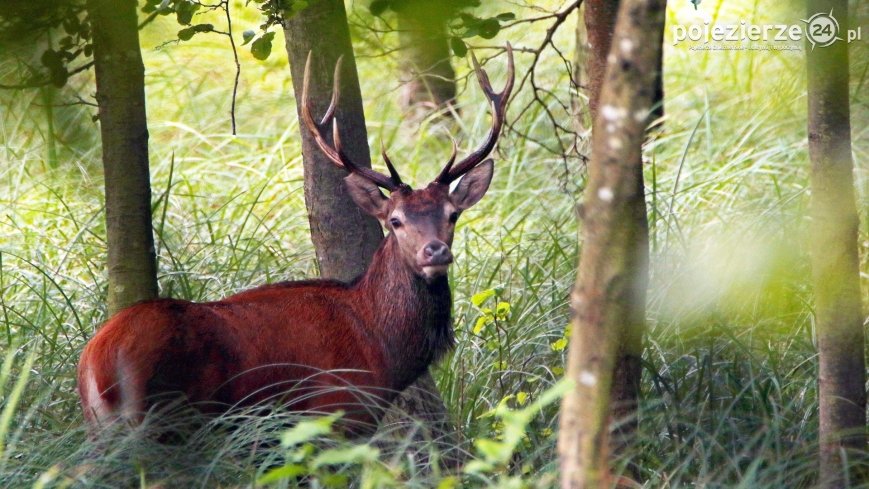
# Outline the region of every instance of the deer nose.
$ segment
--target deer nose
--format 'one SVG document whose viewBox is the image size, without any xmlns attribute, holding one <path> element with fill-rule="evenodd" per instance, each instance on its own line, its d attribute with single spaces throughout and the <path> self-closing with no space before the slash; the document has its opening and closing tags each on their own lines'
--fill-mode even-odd
<svg viewBox="0 0 869 489">
<path fill-rule="evenodd" d="M 432 241 L 426 245 L 423 251 L 425 258 L 429 265 L 445 265 L 452 262 L 452 257 L 449 246 L 445 243 L 441 241 Z"/>
</svg>

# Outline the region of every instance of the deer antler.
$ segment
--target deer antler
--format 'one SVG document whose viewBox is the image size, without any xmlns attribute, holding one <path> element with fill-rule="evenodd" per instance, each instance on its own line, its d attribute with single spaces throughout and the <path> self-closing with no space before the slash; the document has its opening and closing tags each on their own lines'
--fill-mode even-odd
<svg viewBox="0 0 869 489">
<path fill-rule="evenodd" d="M 514 83 L 514 64 L 512 47 L 508 41 L 506 45 L 507 57 L 507 79 L 504 89 L 499 93 L 494 92 L 487 73 L 481 68 L 472 51 L 471 57 L 475 72 L 481 87 L 486 96 L 489 100 L 493 110 L 492 121 L 492 126 L 486 139 L 481 146 L 454 166 L 452 157 L 435 181 L 447 185 L 469 171 L 484 160 L 493 149 L 497 141 L 505 119 L 507 105 Z"/>
<path fill-rule="evenodd" d="M 300 110 L 303 122 L 311 133 L 317 145 L 327 158 L 337 166 L 363 177 L 391 192 L 400 187 L 401 181 L 391 163 L 387 158 L 387 165 L 393 177 L 389 177 L 369 168 L 357 165 L 343 152 L 335 113 L 339 96 L 340 76 L 340 70 L 343 57 L 339 57 L 334 71 L 332 96 L 328 107 L 320 123 L 316 122 L 312 116 L 308 98 L 308 92 L 310 75 L 311 53 L 309 52 L 306 62 L 303 81 L 301 110 Z M 330 145 L 323 131 L 331 124 L 333 144 Z"/>
</svg>

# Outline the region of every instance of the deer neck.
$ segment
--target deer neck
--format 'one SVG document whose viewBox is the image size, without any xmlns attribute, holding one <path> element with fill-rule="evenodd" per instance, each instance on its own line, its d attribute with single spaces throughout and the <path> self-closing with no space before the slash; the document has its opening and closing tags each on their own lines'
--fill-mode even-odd
<svg viewBox="0 0 869 489">
<path fill-rule="evenodd" d="M 453 346 L 454 339 L 451 317 L 451 293 L 446 275 L 428 282 L 403 263 L 396 238 L 390 234 L 384 240 L 376 252 L 367 271 L 354 285 L 363 302 L 362 307 L 371 308 L 367 317 L 374 318 L 367 326 L 380 338 L 384 351 L 384 356 L 391 368 L 394 382 L 398 390 L 405 388 Z"/>
</svg>

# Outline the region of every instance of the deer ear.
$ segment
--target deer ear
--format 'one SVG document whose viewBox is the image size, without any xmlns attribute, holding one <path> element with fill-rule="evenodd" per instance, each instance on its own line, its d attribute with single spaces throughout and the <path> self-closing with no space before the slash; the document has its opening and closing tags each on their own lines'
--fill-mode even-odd
<svg viewBox="0 0 869 489">
<path fill-rule="evenodd" d="M 358 206 L 367 213 L 383 221 L 385 217 L 388 198 L 382 193 L 377 185 L 369 180 L 354 173 L 353 173 L 344 178 L 345 184 L 351 197 Z"/>
<path fill-rule="evenodd" d="M 489 187 L 493 174 L 494 165 L 492 159 L 488 159 L 478 165 L 463 176 L 454 190 L 450 194 L 452 200 L 455 206 L 460 210 L 464 210 L 476 204 L 485 194 Z"/>
</svg>

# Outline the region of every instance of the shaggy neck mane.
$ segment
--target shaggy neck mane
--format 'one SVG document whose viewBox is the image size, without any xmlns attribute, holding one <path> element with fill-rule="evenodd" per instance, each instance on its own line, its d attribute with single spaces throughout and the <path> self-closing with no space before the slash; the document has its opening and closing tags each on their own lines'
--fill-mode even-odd
<svg viewBox="0 0 869 489">
<path fill-rule="evenodd" d="M 422 374 L 430 363 L 436 361 L 453 346 L 454 338 L 451 317 L 451 295 L 447 276 L 442 276 L 428 282 L 411 270 L 402 259 L 396 239 L 391 233 L 384 240 L 376 252 L 367 271 L 353 283 L 353 288 L 360 296 L 362 307 L 371 308 L 374 333 L 379 337 L 389 364 L 396 366 L 393 373 L 396 387 L 400 390 L 406 387 Z"/>
</svg>

